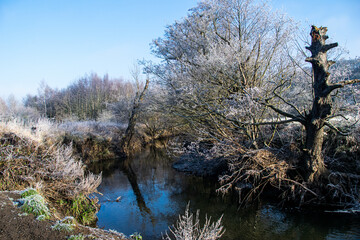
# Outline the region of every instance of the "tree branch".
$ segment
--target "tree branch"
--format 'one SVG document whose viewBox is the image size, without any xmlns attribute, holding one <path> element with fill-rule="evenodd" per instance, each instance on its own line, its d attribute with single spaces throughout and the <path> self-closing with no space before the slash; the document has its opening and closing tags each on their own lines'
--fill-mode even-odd
<svg viewBox="0 0 360 240">
<path fill-rule="evenodd" d="M 286 104 L 293 108 L 299 115 L 301 118 L 305 120 L 305 118 L 296 106 L 288 102 L 283 98 L 281 96 L 274 92 L 275 96 L 279 98 L 281 100 Z"/>
<path fill-rule="evenodd" d="M 344 86 L 353 84 L 358 83 L 360 82 L 360 79 L 354 79 L 352 80 L 343 81 L 336 83 L 338 84 L 332 84 L 327 87 L 324 91 L 323 94 L 327 95 L 331 93 L 333 90 L 344 87 Z"/>
<path fill-rule="evenodd" d="M 338 115 L 332 115 L 326 118 L 326 120 L 329 120 L 336 117 L 340 117 L 347 121 L 349 120 L 349 119 L 345 117 L 345 116 L 341 114 L 336 114 Z"/>
<path fill-rule="evenodd" d="M 337 41 L 336 43 L 327 44 L 322 46 L 321 51 L 323 52 L 327 52 L 329 50 L 338 46 L 338 45 Z"/>
<path fill-rule="evenodd" d="M 272 109 L 272 110 L 281 115 L 292 119 L 293 121 L 297 121 L 301 123 L 301 124 L 305 124 L 305 120 L 294 115 L 283 111 L 284 110 L 279 109 L 272 105 L 267 103 L 261 102 L 263 103 L 259 103 L 261 104 Z"/>
<path fill-rule="evenodd" d="M 268 125 L 284 124 L 292 122 L 299 122 L 299 120 L 297 119 L 288 119 L 290 120 L 277 121 L 271 122 L 267 122 L 251 123 L 247 123 L 247 125 L 255 126 Z"/>
<path fill-rule="evenodd" d="M 327 126 L 331 129 L 335 131 L 337 133 L 343 136 L 347 136 L 351 133 L 349 132 L 343 132 L 336 127 L 332 124 L 330 122 L 326 121 L 325 124 Z"/>
</svg>

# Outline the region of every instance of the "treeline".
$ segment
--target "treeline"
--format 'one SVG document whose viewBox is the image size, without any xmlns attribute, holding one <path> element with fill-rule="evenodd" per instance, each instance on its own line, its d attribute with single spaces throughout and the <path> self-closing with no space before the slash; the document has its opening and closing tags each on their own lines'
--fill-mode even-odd
<svg viewBox="0 0 360 240">
<path fill-rule="evenodd" d="M 101 78 L 96 74 L 91 74 L 81 78 L 65 88 L 60 90 L 51 88 L 45 83 L 41 83 L 39 90 L 37 95 L 28 95 L 24 100 L 25 107 L 30 107 L 35 109 L 43 116 L 50 118 L 54 118 L 58 120 L 70 119 L 75 120 L 99 120 L 103 114 L 110 109 L 113 109 L 113 105 L 121 101 L 126 107 L 135 94 L 135 87 L 131 82 L 120 79 L 109 79 L 108 74 Z"/>
</svg>

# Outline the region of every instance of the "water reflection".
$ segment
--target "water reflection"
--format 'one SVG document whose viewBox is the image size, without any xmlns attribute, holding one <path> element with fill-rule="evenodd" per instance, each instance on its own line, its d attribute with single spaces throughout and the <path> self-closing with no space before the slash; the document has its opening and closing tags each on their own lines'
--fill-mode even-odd
<svg viewBox="0 0 360 240">
<path fill-rule="evenodd" d="M 200 215 L 203 219 L 206 213 L 216 219 L 224 214 L 223 223 L 226 229 L 223 239 L 227 240 L 234 239 L 339 239 L 360 239 L 360 217 L 339 216 L 326 214 L 297 212 L 282 210 L 270 204 L 256 204 L 240 210 L 232 197 L 221 198 L 215 193 L 216 183 L 204 179 L 186 175 L 175 171 L 171 167 L 171 162 L 162 151 L 151 149 L 137 156 L 132 160 L 123 161 L 115 160 L 92 166 L 92 170 L 96 172 L 103 171 L 103 181 L 98 190 L 104 195 L 99 197 L 102 207 L 98 214 L 98 226 L 107 229 L 113 229 L 123 232 L 128 235 L 134 232 L 140 232 L 145 239 L 161 239 L 161 234 L 177 221 L 178 215 L 183 213 L 188 202 L 190 201 L 191 210 L 201 209 Z M 115 200 L 121 197 L 118 202 Z"/>
</svg>

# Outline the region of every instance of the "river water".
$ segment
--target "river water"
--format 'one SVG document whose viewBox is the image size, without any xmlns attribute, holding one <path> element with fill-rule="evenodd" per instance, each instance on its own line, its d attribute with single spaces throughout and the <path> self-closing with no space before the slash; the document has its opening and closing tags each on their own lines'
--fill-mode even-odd
<svg viewBox="0 0 360 240">
<path fill-rule="evenodd" d="M 98 195 L 101 205 L 97 224 L 100 228 L 117 230 L 127 235 L 137 232 L 142 234 L 144 240 L 161 239 L 162 234 L 168 231 L 168 227 L 175 224 L 179 214 L 183 214 L 188 203 L 192 212 L 200 208 L 200 218 L 205 220 L 205 213 L 213 219 L 217 219 L 223 215 L 223 224 L 226 230 L 222 239 L 227 240 L 243 239 L 241 240 L 275 239 L 360 239 L 360 216 L 355 216 L 324 213 L 306 213 L 293 210 L 281 209 L 273 204 L 260 203 L 244 208 L 239 208 L 234 198 L 229 196 L 223 198 L 215 193 L 216 183 L 202 178 L 191 176 L 178 172 L 171 168 L 171 161 L 162 150 L 148 149 L 131 160 L 121 161 L 115 159 L 104 163 L 92 166 L 91 170 L 95 172 L 103 171 L 103 180 L 98 189 L 103 195 Z"/>
</svg>

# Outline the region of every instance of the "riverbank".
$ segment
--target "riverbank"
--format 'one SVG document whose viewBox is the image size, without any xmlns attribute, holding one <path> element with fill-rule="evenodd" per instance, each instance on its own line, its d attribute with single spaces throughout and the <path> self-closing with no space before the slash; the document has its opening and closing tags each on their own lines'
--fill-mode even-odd
<svg viewBox="0 0 360 240">
<path fill-rule="evenodd" d="M 72 235 L 74 239 L 105 239 L 122 240 L 126 239 L 121 234 L 100 229 L 88 227 L 83 225 L 78 224 L 73 230 L 69 232 L 64 230 L 60 231 L 53 228 L 56 223 L 55 219 L 39 221 L 33 214 L 26 214 L 18 207 L 14 205 L 14 200 L 19 199 L 20 195 L 18 191 L 2 191 L 0 194 L 0 239 L 13 240 L 31 240 L 35 239 L 40 240 L 52 240 L 69 239 Z M 75 238 L 76 235 L 79 238 Z"/>
<path fill-rule="evenodd" d="M 91 197 L 101 182 L 101 174 L 94 174 L 87 171 L 81 159 L 74 155 L 72 145 L 67 146 L 62 144 L 62 132 L 59 128 L 48 121 L 39 121 L 30 125 L 22 122 L 12 121 L 14 122 L 0 123 L 0 167 L 1 215 L 2 226 L 0 239 L 67 239 L 72 233 L 54 233 L 52 229 L 54 222 L 71 217 L 76 226 L 74 233 L 81 232 L 92 235 L 100 239 L 125 239 L 125 235 L 121 234 L 117 235 L 105 231 L 87 228 L 83 225 L 93 225 L 97 219 L 96 214 L 100 207 L 97 198 Z M 11 200 L 19 198 L 19 190 L 30 189 L 35 189 L 44 205 L 48 206 L 47 214 L 43 216 L 24 213 L 14 206 Z M 92 232 L 98 232 L 99 236 L 108 234 L 112 237 L 98 237 Z M 80 236 L 73 239 L 84 239 Z"/>
</svg>

